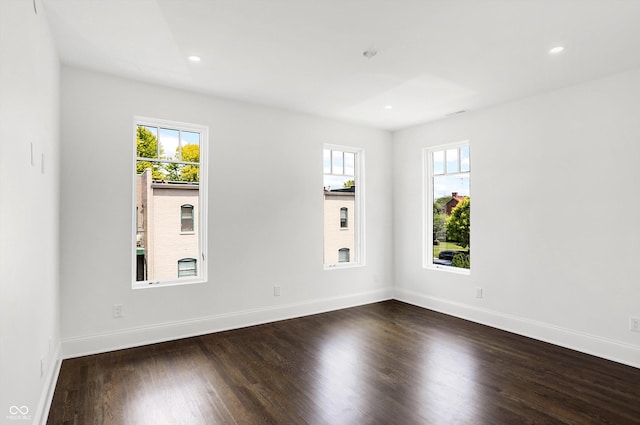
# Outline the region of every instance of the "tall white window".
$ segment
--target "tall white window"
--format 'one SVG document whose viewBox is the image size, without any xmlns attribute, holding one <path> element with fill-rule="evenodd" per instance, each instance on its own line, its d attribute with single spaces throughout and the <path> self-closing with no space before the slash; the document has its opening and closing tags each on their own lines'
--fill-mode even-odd
<svg viewBox="0 0 640 425">
<path fill-rule="evenodd" d="M 205 249 L 206 245 L 206 212 L 207 128 L 203 126 L 143 118 L 136 118 L 134 128 L 134 172 L 135 227 L 133 238 L 135 245 L 133 267 L 133 288 L 139 288 L 201 282 L 206 280 Z"/>
<path fill-rule="evenodd" d="M 471 220 L 470 206 L 471 202 L 470 183 L 471 168 L 470 163 L 470 150 L 468 141 L 454 144 L 425 149 L 424 157 L 426 182 L 425 211 L 426 232 L 424 237 L 425 241 L 424 266 L 428 268 L 435 268 L 463 272 L 468 272 L 471 263 L 470 252 L 470 238 Z"/>
<path fill-rule="evenodd" d="M 353 265 L 360 265 L 364 263 L 363 246 L 363 209 L 362 205 L 363 187 L 363 150 L 341 146 L 325 145 L 323 152 L 324 171 L 323 175 L 324 217 L 324 240 L 323 263 L 326 268 L 341 267 Z"/>
</svg>

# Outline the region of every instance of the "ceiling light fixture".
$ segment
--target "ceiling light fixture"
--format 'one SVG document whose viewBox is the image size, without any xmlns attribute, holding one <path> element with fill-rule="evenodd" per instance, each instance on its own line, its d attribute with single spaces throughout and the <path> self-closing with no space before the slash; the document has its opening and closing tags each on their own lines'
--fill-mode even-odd
<svg viewBox="0 0 640 425">
<path fill-rule="evenodd" d="M 363 56 L 368 59 L 370 59 L 374 57 L 377 53 L 377 51 L 373 49 L 370 49 L 363 52 Z"/>
<path fill-rule="evenodd" d="M 188 57 L 189 61 L 194 62 L 200 62 L 201 60 L 202 59 L 198 56 L 194 55 Z"/>
<path fill-rule="evenodd" d="M 551 48 L 549 51 L 550 54 L 558 54 L 564 51 L 564 47 L 562 46 L 558 46 Z"/>
<path fill-rule="evenodd" d="M 384 108 L 388 110 L 393 108 L 393 105 L 385 105 L 385 106 Z"/>
</svg>

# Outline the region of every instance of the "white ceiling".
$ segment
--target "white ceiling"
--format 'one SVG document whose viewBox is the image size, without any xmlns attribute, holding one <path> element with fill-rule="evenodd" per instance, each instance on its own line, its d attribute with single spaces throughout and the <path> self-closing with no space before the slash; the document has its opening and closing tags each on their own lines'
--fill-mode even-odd
<svg viewBox="0 0 640 425">
<path fill-rule="evenodd" d="M 640 0 L 43 0 L 61 60 L 65 64 L 183 89 L 315 114 L 392 130 L 440 118 L 460 110 L 472 110 L 640 66 Z M 547 50 L 556 45 L 566 46 L 563 54 L 552 56 Z M 367 60 L 362 54 L 367 49 L 376 49 L 377 55 Z M 194 64 L 186 58 L 190 55 L 201 55 L 202 61 Z"/>
</svg>

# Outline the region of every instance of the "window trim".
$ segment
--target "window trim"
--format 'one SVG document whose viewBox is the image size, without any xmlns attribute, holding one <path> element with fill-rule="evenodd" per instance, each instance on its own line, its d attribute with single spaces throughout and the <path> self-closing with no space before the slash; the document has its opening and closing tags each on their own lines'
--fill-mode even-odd
<svg viewBox="0 0 640 425">
<path fill-rule="evenodd" d="M 131 171 L 132 183 L 132 205 L 137 205 L 136 194 L 136 135 L 138 126 L 147 126 L 168 128 L 177 130 L 200 133 L 200 145 L 199 149 L 200 155 L 198 191 L 198 210 L 194 209 L 194 227 L 197 227 L 197 231 L 186 233 L 193 234 L 198 233 L 198 253 L 199 266 L 197 266 L 197 276 L 171 279 L 159 281 L 136 281 L 137 255 L 136 243 L 137 225 L 137 208 L 131 208 L 132 212 L 132 245 L 131 260 L 132 268 L 131 273 L 132 289 L 145 289 L 183 285 L 204 283 L 208 281 L 207 252 L 208 242 L 207 238 L 208 198 L 207 194 L 208 190 L 209 140 L 209 133 L 208 126 L 196 124 L 139 116 L 134 116 L 132 126 Z M 195 222 L 197 216 L 198 223 Z"/>
<path fill-rule="evenodd" d="M 354 210 L 351 215 L 351 226 L 354 231 L 354 248 L 350 253 L 352 260 L 348 263 L 323 264 L 323 270 L 332 270 L 359 267 L 364 267 L 366 264 L 366 237 L 365 239 L 366 230 L 365 209 L 364 211 L 366 193 L 365 188 L 366 184 L 365 171 L 365 153 L 363 148 L 345 145 L 329 144 L 323 144 L 322 149 L 324 149 L 355 153 L 354 170 L 354 175 L 356 178 L 356 187 L 354 205 Z M 324 164 L 321 162 L 322 176 L 324 176 Z M 324 225 L 323 228 L 323 249 L 324 252 Z M 320 158 L 324 157 L 321 152 Z M 345 230 L 344 228 L 339 230 Z"/>
<path fill-rule="evenodd" d="M 422 148 L 423 174 L 422 178 L 423 184 L 423 224 L 424 226 L 422 234 L 423 241 L 422 268 L 429 270 L 435 270 L 464 275 L 470 275 L 471 271 L 470 269 L 439 265 L 433 263 L 433 214 L 434 192 L 433 183 L 434 176 L 433 163 L 432 157 L 434 152 L 468 146 L 470 148 L 470 142 L 468 139 L 456 142 L 426 147 Z"/>
</svg>

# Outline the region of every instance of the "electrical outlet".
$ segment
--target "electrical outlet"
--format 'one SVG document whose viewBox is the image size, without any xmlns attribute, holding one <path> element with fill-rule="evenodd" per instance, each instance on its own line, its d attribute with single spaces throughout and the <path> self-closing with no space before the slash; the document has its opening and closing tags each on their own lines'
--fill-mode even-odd
<svg viewBox="0 0 640 425">
<path fill-rule="evenodd" d="M 281 289 L 280 286 L 274 286 L 273 290 L 274 292 L 274 296 L 280 296 Z"/>
<path fill-rule="evenodd" d="M 123 305 L 119 304 L 114 304 L 112 308 L 113 318 L 122 318 L 123 316 Z"/>
<path fill-rule="evenodd" d="M 475 297 L 478 298 L 483 298 L 483 289 L 480 287 L 476 287 L 475 290 Z"/>
<path fill-rule="evenodd" d="M 640 332 L 640 318 L 638 317 L 632 317 L 634 316 L 630 317 L 629 327 L 631 331 L 638 332 Z"/>
</svg>

